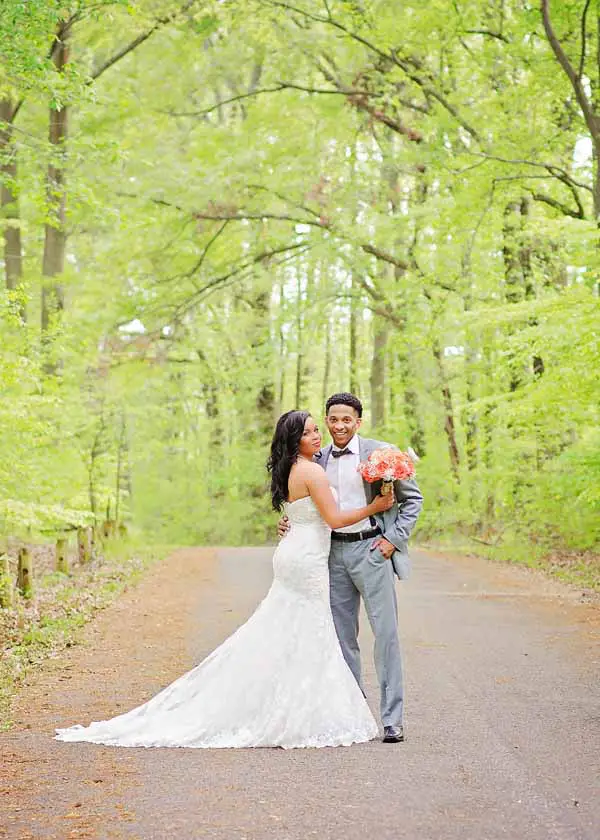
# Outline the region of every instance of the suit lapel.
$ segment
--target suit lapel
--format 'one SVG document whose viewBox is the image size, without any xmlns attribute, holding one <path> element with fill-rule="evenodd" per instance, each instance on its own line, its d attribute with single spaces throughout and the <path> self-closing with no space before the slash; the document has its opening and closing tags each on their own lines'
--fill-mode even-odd
<svg viewBox="0 0 600 840">
<path fill-rule="evenodd" d="M 365 461 L 372 450 L 370 445 L 370 441 L 357 435 L 359 443 L 359 458 L 360 462 Z M 368 482 L 363 478 L 362 480 L 367 503 L 371 502 L 376 494 L 374 492 L 374 484 Z"/>
<path fill-rule="evenodd" d="M 316 462 L 325 470 L 326 470 L 328 462 L 332 448 L 332 444 L 328 444 L 325 448 L 321 449 L 316 458 Z"/>
<path fill-rule="evenodd" d="M 370 454 L 378 448 L 378 443 L 371 439 L 365 439 L 359 438 L 359 443 L 360 461 L 368 460 L 367 459 Z M 382 483 L 380 480 L 370 483 L 363 479 L 363 484 L 368 504 L 381 492 Z M 385 518 L 385 514 L 377 514 L 384 518 Z"/>
</svg>

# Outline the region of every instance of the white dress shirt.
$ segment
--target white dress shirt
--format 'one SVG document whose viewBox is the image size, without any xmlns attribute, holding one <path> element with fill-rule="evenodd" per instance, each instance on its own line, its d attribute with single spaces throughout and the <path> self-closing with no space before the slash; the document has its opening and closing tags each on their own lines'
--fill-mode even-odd
<svg viewBox="0 0 600 840">
<path fill-rule="evenodd" d="M 335 458 L 330 454 L 326 469 L 326 474 L 330 484 L 337 491 L 338 503 L 338 509 L 342 511 L 357 509 L 366 506 L 367 502 L 362 478 L 356 470 L 360 461 L 358 437 L 355 435 L 343 448 L 349 449 L 351 453 Z M 355 524 L 336 529 L 336 531 L 347 533 L 357 532 L 363 530 L 368 530 L 372 528 L 370 519 L 366 518 Z M 340 447 L 333 444 L 333 450 L 339 451 Z"/>
</svg>

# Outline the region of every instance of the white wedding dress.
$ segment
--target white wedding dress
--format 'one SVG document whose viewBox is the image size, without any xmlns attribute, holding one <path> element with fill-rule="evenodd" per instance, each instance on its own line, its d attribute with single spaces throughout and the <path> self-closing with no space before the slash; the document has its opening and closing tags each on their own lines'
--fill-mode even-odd
<svg viewBox="0 0 600 840">
<path fill-rule="evenodd" d="M 248 621 L 198 665 L 141 706 L 109 720 L 57 730 L 56 739 L 122 746 L 211 748 L 252 747 L 319 747 L 345 745 L 375 739 L 378 728 L 362 693 L 342 655 L 330 611 L 328 569 L 330 532 L 310 496 L 285 505 L 291 528 L 277 548 L 273 558 L 274 578 L 269 592 Z"/>
</svg>

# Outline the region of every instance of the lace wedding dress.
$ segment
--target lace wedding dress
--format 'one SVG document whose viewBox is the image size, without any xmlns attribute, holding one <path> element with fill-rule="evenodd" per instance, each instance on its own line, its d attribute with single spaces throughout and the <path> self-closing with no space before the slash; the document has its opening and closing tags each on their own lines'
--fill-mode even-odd
<svg viewBox="0 0 600 840">
<path fill-rule="evenodd" d="M 198 665 L 141 706 L 109 720 L 57 730 L 57 740 L 81 741 L 120 746 L 215 748 L 240 747 L 319 747 L 344 745 L 371 740 L 377 735 L 377 726 L 365 700 L 342 655 L 330 611 L 328 571 L 330 532 L 310 496 L 285 505 L 291 528 L 277 548 L 273 558 L 274 578 L 269 592 L 248 621 Z"/>
</svg>

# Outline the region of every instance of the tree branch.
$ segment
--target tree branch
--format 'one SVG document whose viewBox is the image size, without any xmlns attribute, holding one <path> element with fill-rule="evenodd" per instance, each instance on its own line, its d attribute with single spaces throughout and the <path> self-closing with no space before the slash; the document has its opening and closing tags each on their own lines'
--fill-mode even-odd
<svg viewBox="0 0 600 840">
<path fill-rule="evenodd" d="M 575 187 L 586 190 L 593 194 L 593 190 L 591 186 L 575 179 L 564 169 L 551 163 L 547 163 L 532 161 L 525 159 L 510 159 L 491 154 L 479 152 L 470 152 L 475 156 L 480 157 L 486 160 L 494 160 L 503 163 L 515 165 L 525 165 L 537 168 L 545 169 L 552 177 L 562 180 L 566 184 L 567 182 Z"/>
<path fill-rule="evenodd" d="M 280 192 L 269 187 L 259 184 L 247 184 L 246 189 L 251 192 L 265 192 L 278 198 L 285 203 L 296 208 L 297 209 L 310 214 L 316 218 L 320 218 L 320 212 L 314 210 L 306 205 L 297 202 Z"/>
<path fill-rule="evenodd" d="M 365 278 L 359 275 L 354 275 L 354 278 L 362 288 L 366 291 L 369 296 L 375 300 L 384 303 L 388 303 L 386 298 L 381 291 L 371 284 L 367 282 Z"/>
<path fill-rule="evenodd" d="M 586 2 L 582 13 L 581 26 L 581 50 L 577 78 L 581 80 L 584 68 L 586 55 L 586 39 L 587 35 L 586 30 L 586 20 L 589 7 L 591 3 L 591 0 L 586 0 Z"/>
<path fill-rule="evenodd" d="M 339 95 L 347 97 L 350 103 L 358 109 L 366 111 L 374 119 L 385 124 L 395 132 L 403 135 L 416 142 L 420 142 L 424 139 L 420 132 L 404 125 L 399 119 L 395 119 L 368 103 L 368 98 L 373 95 L 367 90 L 359 90 L 346 88 L 340 85 L 335 88 L 319 88 L 297 84 L 292 82 L 281 82 L 274 86 L 257 89 L 222 100 L 211 106 L 197 111 L 166 111 L 170 116 L 179 117 L 198 117 L 207 115 L 223 106 L 260 95 L 288 90 L 295 90 L 312 94 L 327 95 Z M 420 106 L 411 105 L 409 106 L 426 113 L 426 111 Z"/>
<path fill-rule="evenodd" d="M 239 221 L 248 220 L 260 221 L 267 219 L 278 221 L 286 221 L 298 224 L 305 224 L 330 231 L 335 235 L 343 239 L 346 238 L 336 230 L 329 220 L 323 217 L 312 219 L 301 218 L 285 214 L 265 212 L 256 213 L 238 212 L 224 212 L 219 211 L 212 213 L 193 212 L 196 219 L 212 220 L 235 220 Z M 410 267 L 407 262 L 393 255 L 370 243 L 358 243 L 358 247 L 366 253 L 381 261 L 387 262 L 402 270 L 406 270 Z"/>
<path fill-rule="evenodd" d="M 395 63 L 402 68 L 409 78 L 422 89 L 425 94 L 437 100 L 447 112 L 451 114 L 457 122 L 476 142 L 482 142 L 479 134 L 475 128 L 461 116 L 457 108 L 450 103 L 445 96 L 438 91 L 409 70 L 405 62 L 401 62 L 399 59 L 395 58 Z"/>
<path fill-rule="evenodd" d="M 388 263 L 405 272 L 410 266 L 406 261 L 395 257 L 391 254 L 369 243 L 359 243 L 359 247 L 366 253 L 373 256 L 377 259 Z"/>
<path fill-rule="evenodd" d="M 115 191 L 115 195 L 143 201 L 149 201 L 157 205 L 175 209 L 180 212 L 188 213 L 192 212 L 188 208 L 185 208 L 172 202 L 162 199 L 140 195 L 135 193 L 130 193 L 122 191 Z"/>
<path fill-rule="evenodd" d="M 556 58 L 570 82 L 584 117 L 587 126 L 595 142 L 600 140 L 597 121 L 591 105 L 584 90 L 582 82 L 561 45 L 555 33 L 550 19 L 549 0 L 541 0 L 541 8 L 545 33 Z"/>
<path fill-rule="evenodd" d="M 295 216 L 285 213 L 261 212 L 248 212 L 216 206 L 213 212 L 191 211 L 180 206 L 163 199 L 148 198 L 135 194 L 117 191 L 116 195 L 142 200 L 148 200 L 158 205 L 176 209 L 181 212 L 189 213 L 197 220 L 229 222 L 234 221 L 262 221 L 266 219 L 276 221 L 283 221 L 295 224 L 303 224 L 329 231 L 341 239 L 347 239 L 332 224 L 326 217 L 320 216 L 314 211 L 301 205 L 295 205 L 298 209 L 302 209 L 311 214 L 312 218 Z M 368 242 L 358 243 L 360 249 L 379 260 L 390 264 L 402 270 L 406 270 L 411 266 L 405 261 Z M 289 201 L 283 195 L 277 194 L 284 201 Z M 258 189 L 258 185 L 253 185 L 252 189 Z M 268 192 L 268 188 L 263 188 Z"/>
<path fill-rule="evenodd" d="M 506 36 L 501 33 L 496 32 L 486 29 L 470 29 L 465 31 L 466 34 L 477 34 L 490 37 L 501 41 L 508 44 L 511 42 Z"/>
<path fill-rule="evenodd" d="M 429 115 L 431 111 L 428 103 L 422 104 L 408 100 L 399 96 L 398 99 L 401 105 L 402 105 L 409 110 L 413 110 L 425 115 Z"/>
<path fill-rule="evenodd" d="M 335 19 L 314 14 L 281 0 L 262 0 L 265 4 L 274 7 L 278 7 L 302 16 L 315 22 L 331 26 L 342 32 L 351 39 L 361 44 L 369 50 L 388 62 L 392 62 L 402 69 L 409 78 L 422 89 L 424 93 L 437 100 L 455 119 L 474 140 L 481 141 L 478 133 L 474 127 L 461 116 L 457 108 L 451 104 L 441 92 L 431 85 L 431 79 L 424 78 L 416 74 L 414 68 L 423 69 L 422 64 L 416 59 L 400 58 L 396 49 L 386 52 L 378 47 L 363 36 L 353 31 Z"/>
<path fill-rule="evenodd" d="M 310 219 L 296 217 L 289 214 L 282 213 L 282 214 L 267 212 L 254 213 L 233 211 L 228 212 L 217 209 L 213 212 L 209 213 L 198 211 L 192 211 L 194 218 L 201 220 L 220 221 L 262 221 L 266 219 L 291 222 L 295 224 L 304 224 L 325 229 L 330 229 L 330 224 L 325 220 L 308 218 Z"/>
<path fill-rule="evenodd" d="M 367 306 L 373 313 L 378 315 L 392 324 L 399 330 L 403 330 L 403 322 L 401 317 L 397 312 L 395 308 L 381 290 L 367 282 L 365 278 L 357 275 L 356 279 L 361 288 L 365 291 L 371 300 Z"/>
<path fill-rule="evenodd" d="M 210 249 L 215 242 L 221 235 L 229 223 L 228 221 L 224 221 L 213 235 L 205 246 L 199 258 L 192 268 L 183 276 L 190 278 L 200 270 Z"/>
<path fill-rule="evenodd" d="M 406 126 L 399 120 L 391 117 L 384 112 L 368 104 L 368 96 L 351 94 L 349 97 L 350 102 L 359 110 L 367 112 L 373 119 L 384 124 L 389 128 L 399 134 L 406 136 L 411 140 L 415 142 L 422 142 L 424 138 L 421 132 Z"/>
<path fill-rule="evenodd" d="M 579 219 L 583 219 L 585 218 L 581 204 L 577 210 L 571 209 L 561 202 L 551 197 L 544 194 L 536 193 L 529 189 L 531 195 L 534 200 L 545 203 L 559 211 L 564 215 Z"/>
<path fill-rule="evenodd" d="M 177 314 L 183 314 L 196 304 L 201 297 L 214 291 L 217 287 L 221 287 L 229 281 L 235 278 L 239 279 L 244 272 L 249 271 L 256 265 L 269 260 L 281 254 L 285 254 L 300 249 L 307 250 L 308 247 L 306 242 L 303 242 L 266 250 L 245 261 L 230 271 L 213 279 L 198 289 L 195 293 L 176 309 Z"/>
<path fill-rule="evenodd" d="M 578 192 L 572 182 L 568 179 L 559 174 L 554 175 L 559 181 L 565 185 L 570 192 L 578 208 L 579 218 L 584 219 L 585 217 L 585 211 Z"/>
<path fill-rule="evenodd" d="M 197 0 L 187 0 L 180 9 L 156 20 L 152 27 L 138 36 L 108 59 L 90 75 L 85 84 L 89 86 L 107 70 L 152 36 L 157 29 L 171 22 L 180 14 L 186 12 Z M 62 37 L 66 35 L 75 23 L 82 19 L 82 12 L 77 12 L 67 20 L 61 23 L 48 54 L 48 60 L 53 60 L 57 48 Z M 15 120 L 25 101 L 24 96 L 16 104 L 11 117 L 11 123 Z M 105 4 L 99 4 L 100 8 Z"/>
<path fill-rule="evenodd" d="M 352 95 L 366 93 L 362 91 L 354 91 L 338 89 L 321 89 L 310 87 L 288 82 L 281 82 L 274 86 L 270 87 L 260 88 L 222 100 L 212 106 L 197 111 L 185 112 L 166 111 L 169 115 L 179 117 L 193 117 L 206 115 L 223 106 L 266 93 L 273 93 L 291 89 L 316 94 Z"/>
<path fill-rule="evenodd" d="M 115 53 L 93 72 L 87 82 L 88 85 L 99 78 L 103 73 L 118 62 L 151 37 L 159 28 L 170 23 L 193 6 L 196 0 L 187 0 L 180 8 L 156 20 L 150 28 L 135 38 L 122 48 Z"/>
</svg>

